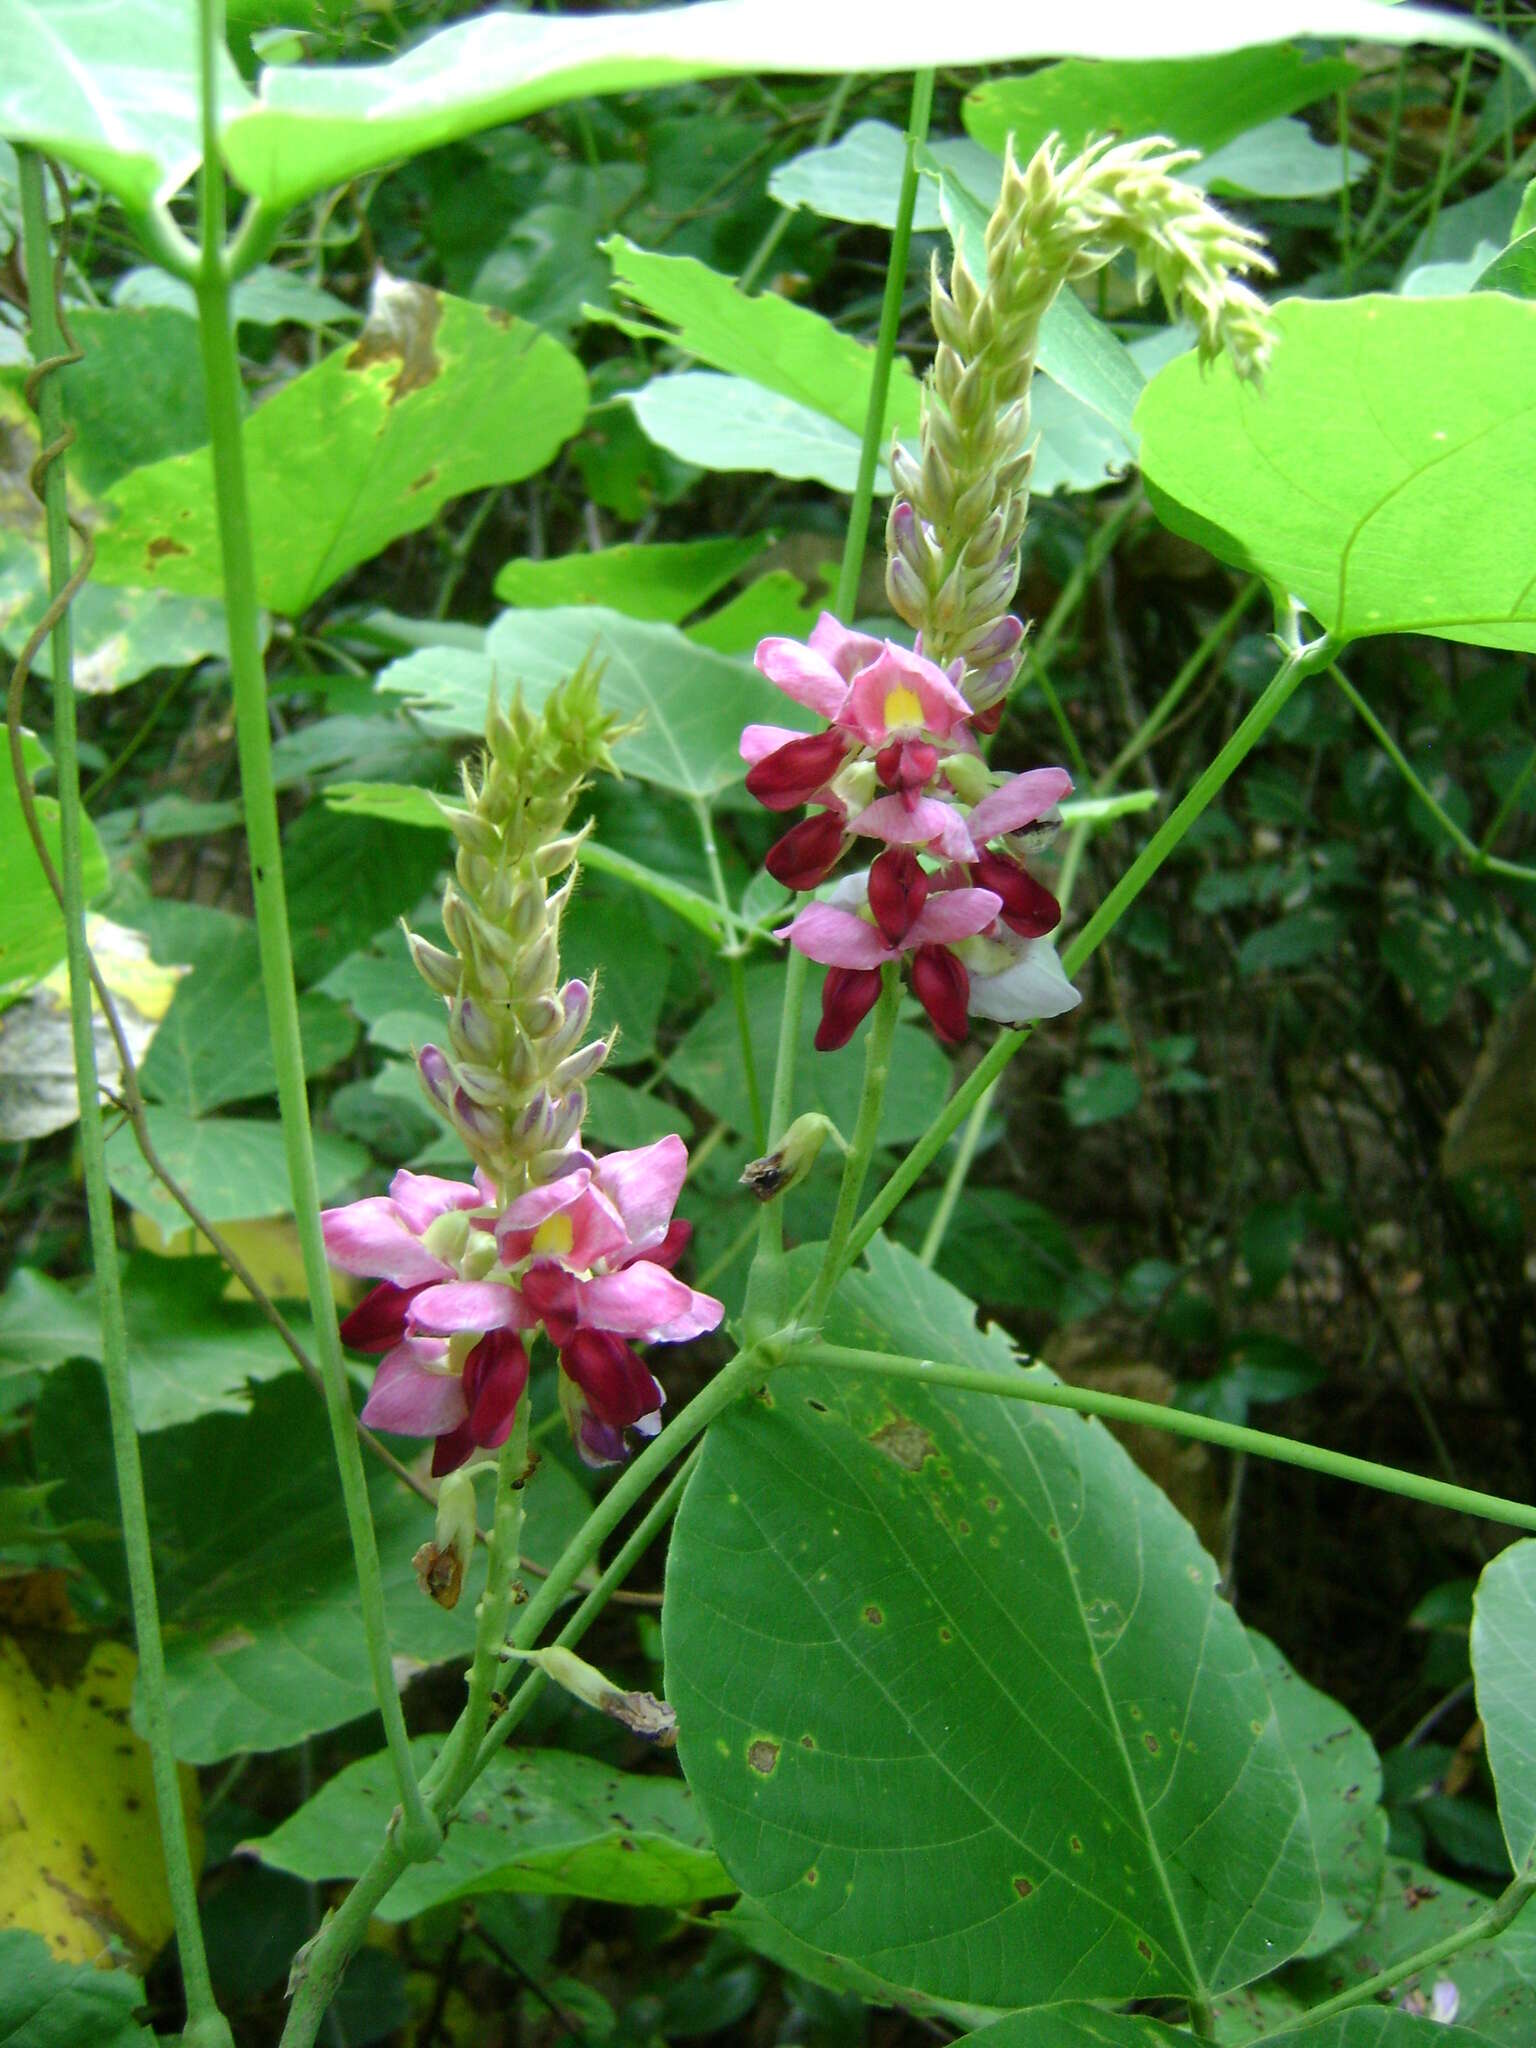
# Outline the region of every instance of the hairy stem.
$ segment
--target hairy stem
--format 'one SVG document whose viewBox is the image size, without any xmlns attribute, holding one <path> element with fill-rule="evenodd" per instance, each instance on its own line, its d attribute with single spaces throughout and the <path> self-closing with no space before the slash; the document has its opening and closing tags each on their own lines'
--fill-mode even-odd
<svg viewBox="0 0 1536 2048">
<path fill-rule="evenodd" d="M 222 36 L 221 0 L 200 0 L 204 163 L 200 199 L 200 255 L 196 284 L 242 791 L 262 973 L 291 1192 L 329 1418 L 349 1527 L 374 1690 L 398 1781 L 410 1848 L 426 1850 L 442 1837 L 417 1788 L 392 1664 L 377 1545 L 340 1342 L 320 1221 L 320 1200 L 310 1129 L 273 773 L 250 510 L 241 423 L 241 387 L 234 340 L 231 279 L 224 251 L 225 192 L 218 151 L 217 58 Z"/>
<path fill-rule="evenodd" d="M 70 622 L 66 600 L 52 625 L 54 763 L 58 787 L 60 863 L 74 1061 L 80 1113 L 82 1162 L 102 1340 L 102 1361 L 139 1667 L 139 1682 L 169 1894 L 187 2003 L 186 2039 L 197 2048 L 226 2048 L 233 2038 L 213 1993 L 197 1906 L 197 1894 L 171 1729 L 150 1534 L 134 1411 L 94 1040 L 90 967 L 85 935 L 82 823 Z M 24 253 L 34 354 L 40 374 L 30 381 L 37 400 L 41 450 L 34 473 L 45 506 L 50 593 L 57 601 L 71 581 L 69 522 L 62 455 L 69 442 L 56 367 L 72 358 L 59 323 L 41 158 L 27 148 L 19 151 Z"/>
<path fill-rule="evenodd" d="M 1207 1416 L 1045 1379 L 1041 1370 L 1022 1370 L 1017 1378 L 946 1363 L 811 1341 L 795 1344 L 791 1361 L 872 1376 L 911 1380 L 1096 1415 L 1119 1422 L 1144 1425 L 1239 1452 L 1260 1456 L 1440 1507 L 1536 1532 L 1536 1507 Z"/>
</svg>

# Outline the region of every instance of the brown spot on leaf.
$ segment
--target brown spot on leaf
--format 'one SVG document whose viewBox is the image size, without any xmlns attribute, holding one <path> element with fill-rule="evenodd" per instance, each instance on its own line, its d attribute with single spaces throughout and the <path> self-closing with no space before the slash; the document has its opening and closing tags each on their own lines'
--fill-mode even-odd
<svg viewBox="0 0 1536 2048">
<path fill-rule="evenodd" d="M 869 1604 L 863 1610 L 863 1620 L 871 1626 L 883 1626 L 885 1618 L 881 1609 L 877 1605 Z"/>
<path fill-rule="evenodd" d="M 874 1448 L 906 1471 L 918 1472 L 927 1458 L 937 1456 L 937 1447 L 929 1433 L 919 1425 L 905 1419 L 899 1418 L 875 1431 L 869 1440 Z"/>
<path fill-rule="evenodd" d="M 146 552 L 148 561 L 152 566 L 166 556 L 188 554 L 188 550 L 184 545 L 164 535 L 153 538 L 148 544 Z"/>
<path fill-rule="evenodd" d="M 1144 1744 L 1149 1753 L 1155 1755 L 1160 1752 L 1160 1744 L 1157 1736 L 1149 1731 L 1143 1736 Z"/>
<path fill-rule="evenodd" d="M 1015 1877 L 1013 1881 L 1013 1888 L 1021 1899 L 1027 1899 L 1033 1894 L 1035 1887 L 1031 1881 L 1022 1877 Z"/>
<path fill-rule="evenodd" d="M 1143 1938 L 1138 1938 L 1135 1945 L 1138 1954 L 1142 1956 L 1145 1961 L 1151 1963 L 1153 1959 L 1153 1954 L 1150 1944 Z"/>
<path fill-rule="evenodd" d="M 406 487 L 408 494 L 420 492 L 430 487 L 436 480 L 439 473 L 437 465 L 432 465 Z"/>
<path fill-rule="evenodd" d="M 347 369 L 358 371 L 395 358 L 400 366 L 388 389 L 390 405 L 436 380 L 443 366 L 433 346 L 442 311 L 440 295 L 430 288 L 381 275 L 375 286 L 370 313 L 358 342 L 345 361 Z"/>
<path fill-rule="evenodd" d="M 752 1769 L 765 1776 L 772 1775 L 777 1765 L 780 1753 L 780 1744 L 760 1737 L 749 1745 L 747 1751 L 747 1761 Z"/>
<path fill-rule="evenodd" d="M 1084 1854 L 1084 1845 L 1079 1837 L 1074 1835 L 1069 1838 L 1069 1848 L 1072 1854 L 1079 1855 Z"/>
</svg>

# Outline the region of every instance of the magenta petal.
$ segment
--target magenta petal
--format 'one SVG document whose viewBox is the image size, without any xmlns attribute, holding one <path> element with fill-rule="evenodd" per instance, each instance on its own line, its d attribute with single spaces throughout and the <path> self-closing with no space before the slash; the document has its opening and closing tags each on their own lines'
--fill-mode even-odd
<svg viewBox="0 0 1536 2048">
<path fill-rule="evenodd" d="M 886 643 L 880 639 L 848 629 L 830 612 L 822 611 L 806 642 L 810 649 L 829 663 L 837 673 L 849 682 L 862 670 L 878 659 Z"/>
<path fill-rule="evenodd" d="M 472 1209 L 482 1206 L 484 1198 L 477 1186 L 436 1176 L 417 1174 L 402 1168 L 392 1178 L 389 1193 L 409 1228 L 419 1235 L 440 1215 L 456 1209 Z"/>
<path fill-rule="evenodd" d="M 1002 899 L 990 889 L 959 888 L 930 894 L 907 936 L 906 945 L 910 948 L 922 945 L 941 945 L 980 933 L 996 919 L 1002 907 Z"/>
<path fill-rule="evenodd" d="M 368 1426 L 407 1436 L 437 1436 L 457 1426 L 466 1416 L 466 1404 L 459 1374 L 432 1368 L 441 1365 L 447 1350 L 441 1342 L 409 1338 L 384 1358 L 375 1376 L 371 1392 L 361 1412 L 361 1420 Z"/>
<path fill-rule="evenodd" d="M 971 706 L 943 671 L 922 656 L 885 644 L 878 659 L 858 675 L 850 692 L 844 721 L 870 745 L 880 747 L 894 734 L 912 735 L 915 729 L 909 720 L 890 725 L 885 711 L 892 692 L 902 691 L 915 695 L 921 708 L 921 727 L 942 740 L 957 726 L 963 727 L 973 715 Z"/>
<path fill-rule="evenodd" d="M 992 838 L 1020 829 L 1042 817 L 1071 792 L 1073 785 L 1069 775 L 1060 768 L 1043 768 L 1015 776 L 987 795 L 971 811 L 968 822 L 971 836 L 978 848 Z"/>
<path fill-rule="evenodd" d="M 531 1189 L 511 1201 L 501 1213 L 497 1223 L 497 1236 L 507 1231 L 532 1231 L 551 1215 L 568 1207 L 587 1186 L 591 1177 L 589 1172 L 579 1170 L 554 1182 Z"/>
<path fill-rule="evenodd" d="M 671 1133 L 649 1146 L 611 1153 L 599 1162 L 595 1176 L 598 1188 L 610 1200 L 621 1217 L 631 1252 L 641 1253 L 662 1242 L 687 1173 L 687 1149 L 681 1137 Z"/>
<path fill-rule="evenodd" d="M 849 829 L 856 834 L 881 838 L 891 845 L 934 846 L 945 858 L 964 861 L 974 858 L 973 840 L 957 807 L 934 797 L 921 797 L 911 804 L 902 794 L 882 796 L 848 821 Z"/>
<path fill-rule="evenodd" d="M 370 1197 L 347 1205 L 323 1211 L 321 1220 L 328 1260 L 339 1270 L 356 1275 L 390 1280 L 406 1288 L 453 1276 L 453 1269 L 424 1249 L 396 1203 L 388 1197 Z"/>
<path fill-rule="evenodd" d="M 445 1336 L 464 1331 L 487 1331 L 498 1328 L 521 1329 L 531 1327 L 533 1320 L 515 1288 L 490 1282 L 455 1282 L 426 1288 L 414 1297 L 407 1314 L 412 1330 L 431 1335 Z"/>
<path fill-rule="evenodd" d="M 643 1259 L 615 1274 L 600 1276 L 578 1286 L 577 1320 L 581 1326 L 631 1338 L 678 1341 L 716 1328 L 723 1316 L 723 1304 L 690 1288 L 657 1265 Z"/>
<path fill-rule="evenodd" d="M 814 650 L 791 639 L 771 637 L 759 643 L 754 656 L 755 664 L 762 673 L 794 700 L 810 708 L 829 721 L 835 720 L 848 694 L 848 682 L 826 658 Z"/>
<path fill-rule="evenodd" d="M 799 951 L 820 964 L 838 967 L 870 969 L 896 957 L 894 952 L 886 947 L 876 928 L 855 914 L 830 904 L 814 903 L 802 910 L 790 924 L 777 930 L 775 936 L 786 937 Z"/>
</svg>

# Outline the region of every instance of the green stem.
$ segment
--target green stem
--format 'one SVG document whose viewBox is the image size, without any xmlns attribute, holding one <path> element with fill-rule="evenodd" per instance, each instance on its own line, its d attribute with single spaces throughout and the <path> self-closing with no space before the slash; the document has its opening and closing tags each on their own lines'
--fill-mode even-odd
<svg viewBox="0 0 1536 2048">
<path fill-rule="evenodd" d="M 791 946 L 787 954 L 775 1068 L 767 1125 L 770 1144 L 781 1142 L 790 1122 L 803 1001 L 809 966 L 807 957 Z M 748 1295 L 753 1311 L 747 1334 L 752 1341 L 783 1322 L 787 1304 L 782 1299 L 783 1237 L 783 1201 L 775 1200 L 763 1204 L 757 1220 L 757 1248 L 749 1275 Z"/>
<path fill-rule="evenodd" d="M 1470 837 L 1437 800 L 1371 707 L 1335 664 L 1330 664 L 1328 673 L 1417 799 L 1475 871 L 1496 873 L 1512 879 L 1536 884 L 1536 869 L 1493 856 Z M 1503 812 L 1495 819 L 1493 831 L 1502 823 Z M 1531 761 L 1536 764 L 1536 751 Z"/>
<path fill-rule="evenodd" d="M 702 1446 L 697 1443 L 554 1640 L 558 1647 L 575 1647 L 635 1565 L 675 1514 L 684 1490 L 702 1453 Z M 474 1776 L 478 1776 L 524 1717 L 545 1677 L 541 1671 L 532 1671 L 513 1696 L 504 1714 L 498 1717 L 485 1734 L 476 1757 Z"/>
<path fill-rule="evenodd" d="M 1381 1995 L 1462 1950 L 1495 1938 L 1511 1924 L 1536 1892 L 1536 1879 L 1515 1879 L 1495 1901 L 1453 1933 L 1409 1955 L 1324 2002 L 1306 2010 L 1255 2038 L 1250 2048 L 1268 2048 L 1269 2043 L 1340 2012 L 1378 1999 Z"/>
<path fill-rule="evenodd" d="M 977 1097 L 964 1127 L 934 1213 L 920 1248 L 919 1257 L 923 1265 L 932 1267 L 941 1249 L 958 1200 L 964 1188 L 985 1123 L 996 1093 L 995 1082 Z"/>
<path fill-rule="evenodd" d="M 1217 649 L 1263 589 L 1260 578 L 1247 579 L 1222 615 L 1206 632 L 1151 711 L 1094 785 L 1094 794 L 1104 795 L 1114 790 L 1125 771 L 1146 753 Z"/>
<path fill-rule="evenodd" d="M 85 933 L 82 826 L 70 615 L 66 604 L 51 631 L 54 762 L 59 804 L 60 861 L 73 1049 L 81 1128 L 81 1152 L 102 1339 L 102 1360 L 139 1666 L 139 1682 L 169 1894 L 187 2003 L 186 2040 L 197 2048 L 230 2048 L 232 2033 L 214 1998 L 197 1907 L 197 1893 L 172 1737 L 150 1533 L 136 1427 L 93 1032 L 92 997 Z M 34 357 L 39 364 L 69 354 L 58 321 L 42 160 L 25 147 L 18 152 L 24 252 Z M 61 447 L 51 461 L 40 458 L 51 595 L 58 596 L 71 577 L 66 480 Z M 63 396 L 57 374 L 48 374 L 36 385 L 40 444 L 45 452 L 65 439 Z"/>
<path fill-rule="evenodd" d="M 918 184 L 917 152 L 926 139 L 932 103 L 935 75 L 932 69 L 915 72 L 905 139 L 905 158 L 887 270 L 872 373 L 870 403 L 866 414 L 860 458 L 834 604 L 836 615 L 846 624 L 853 620 L 869 525 L 875 480 L 884 433 L 885 404 L 902 311 L 912 224 Z"/>
<path fill-rule="evenodd" d="M 225 190 L 218 151 L 217 60 L 222 34 L 221 0 L 200 0 L 204 164 L 200 198 L 201 251 L 196 284 L 242 791 L 263 982 L 290 1185 L 329 1419 L 354 1556 L 372 1679 L 406 1819 L 403 1845 L 409 1854 L 430 1855 L 442 1837 L 417 1788 L 392 1662 L 379 1560 L 320 1223 L 320 1199 L 310 1130 L 273 774 L 254 553 L 241 423 L 241 388 L 234 339 L 230 278 L 224 252 Z"/>
<path fill-rule="evenodd" d="M 485 1587 L 477 1607 L 475 1647 L 470 1668 L 466 1705 L 448 1741 L 422 1783 L 423 1796 L 446 1817 L 461 1797 L 475 1774 L 477 1751 L 490 1719 L 491 1698 L 500 1669 L 500 1652 L 507 1638 L 521 1553 L 526 1482 L 529 1475 L 530 1401 L 520 1399 L 511 1433 L 499 1452 Z"/>
<path fill-rule="evenodd" d="M 1208 1416 L 1045 1379 L 1043 1369 L 1023 1370 L 1017 1378 L 936 1361 L 814 1342 L 796 1343 L 790 1361 L 860 1374 L 918 1381 L 1089 1414 L 1120 1422 L 1141 1425 L 1302 1468 L 1436 1506 L 1536 1532 L 1536 1506 L 1527 1505 Z"/>
<path fill-rule="evenodd" d="M 1486 858 L 1508 818 L 1519 801 L 1536 770 L 1536 746 L 1533 746 L 1524 763 L 1510 784 L 1478 846 L 1478 853 Z"/>
<path fill-rule="evenodd" d="M 738 1354 L 625 1470 L 551 1568 L 548 1578 L 520 1613 L 510 1638 L 513 1648 L 529 1648 L 616 1525 L 677 1456 L 770 1365 L 755 1346 Z M 394 1836 L 386 1838 L 363 1874 L 299 1960 L 297 1988 L 279 2048 L 310 2048 L 350 1958 L 363 1943 L 374 1911 L 412 1860 Z M 598 1611 L 598 1594 L 605 1601 L 632 1560 L 655 1532 L 658 1502 L 590 1593 L 557 1640 L 573 1642 L 578 1620 L 583 1629 Z M 482 1740 L 466 1786 L 526 1712 L 542 1674 L 533 1673 Z M 445 1822 L 453 1809 L 444 1785 L 434 1795 L 434 1812 Z M 444 1750 L 457 1747 L 469 1710 L 467 1705 Z"/>
<path fill-rule="evenodd" d="M 847 1262 L 844 1255 L 876 1142 L 889 1074 L 891 1053 L 902 994 L 900 963 L 890 961 L 881 969 L 882 984 L 867 1043 L 864 1077 L 857 1120 L 848 1145 L 834 1218 L 819 1273 L 807 1304 L 807 1319 L 815 1327 Z"/>
<path fill-rule="evenodd" d="M 1063 968 L 1071 975 L 1091 956 L 1271 725 L 1303 679 L 1331 661 L 1339 645 L 1329 634 L 1304 645 L 1294 638 L 1294 617 L 1284 662 L 1232 736 L 1062 955 Z M 1028 1029 L 1003 1032 L 883 1186 L 850 1235 L 840 1272 L 855 1260 L 984 1093 L 1028 1039 Z"/>
</svg>

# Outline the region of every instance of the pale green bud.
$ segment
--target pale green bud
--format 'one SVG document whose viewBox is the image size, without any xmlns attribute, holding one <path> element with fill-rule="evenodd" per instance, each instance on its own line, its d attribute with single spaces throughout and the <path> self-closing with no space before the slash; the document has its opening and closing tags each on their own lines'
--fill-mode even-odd
<svg viewBox="0 0 1536 2048">
<path fill-rule="evenodd" d="M 822 1113 L 806 1112 L 793 1122 L 778 1147 L 770 1155 L 748 1162 L 739 1179 L 759 1201 L 768 1202 L 785 1194 L 808 1175 L 827 1137 L 837 1135 L 835 1125 Z"/>
<path fill-rule="evenodd" d="M 670 1706 L 647 1691 L 623 1691 L 595 1667 L 565 1647 L 551 1646 L 534 1650 L 506 1650 L 503 1655 L 536 1666 L 557 1685 L 587 1705 L 616 1720 L 633 1733 L 664 1748 L 674 1746 L 676 1739 L 676 1714 Z"/>
</svg>

